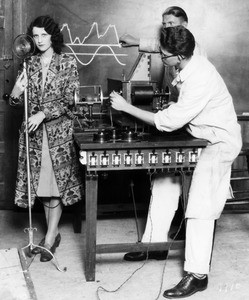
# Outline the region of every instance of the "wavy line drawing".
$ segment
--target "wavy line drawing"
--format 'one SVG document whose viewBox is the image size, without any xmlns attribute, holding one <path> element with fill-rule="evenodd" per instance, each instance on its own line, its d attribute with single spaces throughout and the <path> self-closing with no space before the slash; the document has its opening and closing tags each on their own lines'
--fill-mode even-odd
<svg viewBox="0 0 249 300">
<path fill-rule="evenodd" d="M 81 41 L 78 36 L 73 40 L 70 29 L 67 23 L 63 24 L 61 30 L 64 34 L 64 36 L 68 36 L 69 42 L 64 44 L 72 51 L 66 54 L 73 54 L 78 62 L 82 65 L 85 66 L 90 64 L 96 56 L 108 56 L 108 57 L 112 56 L 117 62 L 119 64 L 123 66 L 126 65 L 119 60 L 118 57 L 127 56 L 127 54 L 117 53 L 114 52 L 115 47 L 120 49 L 122 48 L 118 40 L 118 36 L 117 31 L 115 25 L 109 25 L 103 34 L 99 34 L 99 27 L 97 23 L 98 22 L 94 22 L 91 27 L 89 32 Z M 88 52 L 75 51 L 75 48 L 78 48 L 85 47 L 85 51 L 87 47 L 92 47 L 90 48 L 96 47 L 96 50 Z M 96 31 L 96 43 L 87 43 L 87 40 L 92 33 L 95 34 Z M 107 43 L 102 40 L 109 35 L 114 42 L 112 43 Z M 84 62 L 79 58 L 91 56 L 89 60 Z M 99 51 L 106 48 L 109 52 L 100 53 Z M 104 43 L 100 43 L 101 39 Z"/>
</svg>

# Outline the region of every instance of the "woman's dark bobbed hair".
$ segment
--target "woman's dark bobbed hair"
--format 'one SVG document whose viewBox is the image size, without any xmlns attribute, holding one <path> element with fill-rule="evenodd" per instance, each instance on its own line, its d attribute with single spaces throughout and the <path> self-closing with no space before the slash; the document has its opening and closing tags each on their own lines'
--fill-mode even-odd
<svg viewBox="0 0 249 300">
<path fill-rule="evenodd" d="M 40 16 L 36 18 L 36 19 L 32 21 L 27 30 L 27 34 L 31 36 L 32 38 L 33 34 L 33 28 L 35 27 L 44 28 L 44 29 L 47 33 L 51 35 L 52 47 L 55 53 L 60 54 L 62 51 L 63 46 L 64 48 L 64 43 L 63 34 L 62 34 L 58 24 L 54 21 L 54 19 L 47 15 L 45 16 Z M 36 54 L 40 52 L 37 46 L 34 54 Z"/>
<path fill-rule="evenodd" d="M 192 33 L 185 27 L 181 25 L 178 26 L 165 28 L 161 29 L 161 33 L 160 40 L 161 48 L 167 51 L 172 54 L 177 55 L 183 56 L 187 58 L 191 57 L 193 54 L 195 46 L 195 39 Z"/>
</svg>

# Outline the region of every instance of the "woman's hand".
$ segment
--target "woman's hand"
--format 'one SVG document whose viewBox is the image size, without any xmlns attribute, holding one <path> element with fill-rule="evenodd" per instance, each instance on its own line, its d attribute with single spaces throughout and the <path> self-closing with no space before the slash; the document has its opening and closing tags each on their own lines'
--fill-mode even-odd
<svg viewBox="0 0 249 300">
<path fill-rule="evenodd" d="M 110 94 L 110 100 L 111 106 L 115 109 L 119 111 L 125 111 L 127 107 L 129 104 L 121 95 L 114 91 Z"/>
<path fill-rule="evenodd" d="M 35 131 L 42 122 L 44 120 L 45 116 L 45 114 L 41 111 L 39 111 L 39 112 L 32 116 L 28 119 L 28 132 L 30 133 Z"/>
</svg>

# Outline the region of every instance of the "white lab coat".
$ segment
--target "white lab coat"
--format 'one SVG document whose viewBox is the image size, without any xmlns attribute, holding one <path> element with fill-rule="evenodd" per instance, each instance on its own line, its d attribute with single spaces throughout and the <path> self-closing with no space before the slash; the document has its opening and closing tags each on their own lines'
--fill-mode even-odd
<svg viewBox="0 0 249 300">
<path fill-rule="evenodd" d="M 158 130 L 163 131 L 173 131 L 182 127 L 187 124 L 187 130 L 192 136 L 206 140 L 210 143 L 202 152 L 194 172 L 189 194 L 188 205 L 186 213 L 186 218 L 215 219 L 219 218 L 227 198 L 230 181 L 231 166 L 234 160 L 238 155 L 242 145 L 241 133 L 231 97 L 223 80 L 215 68 L 205 57 L 201 56 L 195 55 L 185 67 L 178 75 L 175 81 L 180 87 L 180 91 L 178 102 L 173 104 L 168 108 L 155 114 L 154 122 Z"/>
<path fill-rule="evenodd" d="M 196 218 L 213 220 L 219 218 L 227 198 L 229 188 L 231 167 L 232 163 L 238 154 L 242 145 L 241 138 L 240 129 L 234 109 L 231 97 L 222 79 L 212 64 L 205 58 L 198 56 L 193 56 L 190 62 L 179 74 L 177 80 L 181 86 L 179 98 L 177 103 L 171 105 L 168 109 L 158 112 L 155 116 L 155 125 L 159 130 L 172 131 L 177 129 L 189 123 L 188 130 L 193 136 L 208 140 L 209 144 L 202 152 L 193 176 L 188 202 L 186 214 L 186 218 Z M 148 216 L 144 234 L 142 240 L 144 242 L 163 242 L 167 241 L 169 229 L 176 210 L 178 206 L 178 200 L 181 193 L 181 181 L 179 177 L 173 178 L 175 176 L 166 174 L 155 177 L 152 183 L 152 194 Z"/>
</svg>

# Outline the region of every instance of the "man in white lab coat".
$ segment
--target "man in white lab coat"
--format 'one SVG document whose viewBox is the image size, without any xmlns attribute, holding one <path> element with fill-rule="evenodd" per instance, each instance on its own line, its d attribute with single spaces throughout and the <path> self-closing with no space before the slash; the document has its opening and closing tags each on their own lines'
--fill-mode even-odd
<svg viewBox="0 0 249 300">
<path fill-rule="evenodd" d="M 163 174 L 155 174 L 152 183 L 152 193 L 148 215 L 145 230 L 142 238 L 142 242 L 167 242 L 169 230 L 176 211 L 178 207 L 178 200 L 181 194 L 181 179 L 178 174 L 170 173 L 165 173 Z M 129 34 L 125 34 L 119 38 L 123 47 L 138 46 L 140 51 L 145 52 L 156 53 L 160 52 L 160 42 L 159 38 L 137 38 Z M 172 27 L 180 25 L 187 27 L 188 23 L 188 17 L 185 11 L 181 8 L 177 6 L 170 6 L 162 13 L 162 28 Z M 179 94 L 177 86 L 173 86 L 172 82 L 177 75 L 178 71 L 174 65 L 170 66 L 165 64 L 164 69 L 163 84 L 161 85 L 165 88 L 168 87 L 170 92 L 170 103 L 178 102 L 177 101 Z M 147 252 L 132 252 L 124 254 L 124 260 L 131 261 L 141 261 L 147 259 L 153 259 L 162 260 L 167 258 L 167 251 L 149 251 Z M 194 55 L 201 55 L 206 56 L 205 52 L 196 41 L 195 43 Z M 181 232 L 186 229 L 183 223 L 182 228 Z M 165 202 L 167 205 L 165 208 Z"/>
<path fill-rule="evenodd" d="M 162 111 L 155 113 L 142 110 L 130 104 L 122 97 L 114 92 L 110 95 L 112 108 L 123 111 L 148 123 L 155 126 L 158 130 L 170 132 L 185 126 L 187 130 L 192 136 L 208 140 L 208 145 L 202 151 L 193 174 L 189 195 L 187 208 L 185 216 L 187 220 L 186 236 L 185 259 L 184 269 L 187 273 L 175 287 L 164 292 L 164 297 L 173 299 L 187 297 L 197 292 L 207 288 L 213 239 L 214 221 L 220 217 L 226 201 L 229 188 L 232 163 L 239 153 L 242 145 L 241 134 L 232 99 L 222 78 L 215 68 L 205 57 L 193 54 L 195 46 L 195 39 L 191 32 L 183 26 L 162 29 L 160 41 L 161 47 L 161 57 L 164 64 L 170 66 L 175 66 L 179 72 L 173 83 L 179 90 L 178 101 Z M 167 200 L 164 204 L 167 208 Z"/>
</svg>

